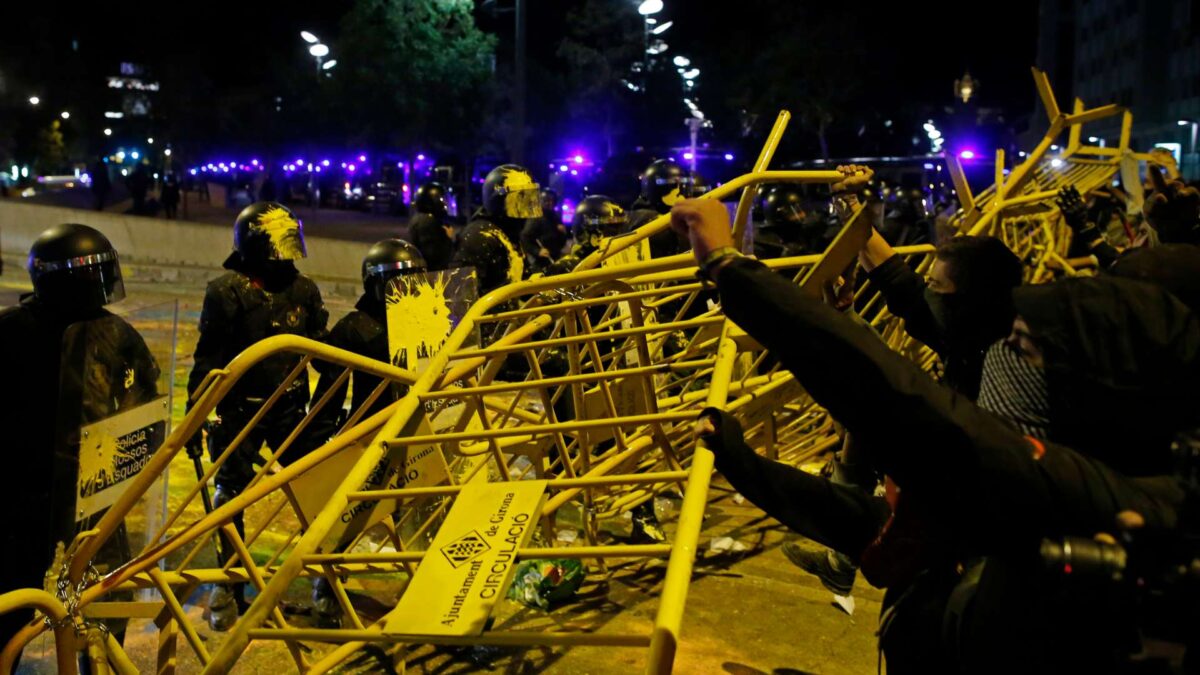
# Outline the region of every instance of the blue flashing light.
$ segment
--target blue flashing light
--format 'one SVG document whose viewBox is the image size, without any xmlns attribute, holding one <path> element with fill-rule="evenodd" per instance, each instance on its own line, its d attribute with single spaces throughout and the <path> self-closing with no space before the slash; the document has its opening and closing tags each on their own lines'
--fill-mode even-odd
<svg viewBox="0 0 1200 675">
<path fill-rule="evenodd" d="M 323 159 L 320 164 L 324 167 L 329 167 L 330 165 L 330 160 L 326 159 Z"/>
<path fill-rule="evenodd" d="M 569 168 L 566 164 L 565 164 L 558 166 L 558 170 L 561 172 L 567 172 Z"/>
<path fill-rule="evenodd" d="M 366 156 L 362 154 L 361 153 L 358 157 L 359 162 L 365 162 L 366 160 Z"/>
<path fill-rule="evenodd" d="M 727 161 L 733 161 L 734 157 L 735 156 L 731 153 L 725 153 L 723 158 Z"/>
<path fill-rule="evenodd" d="M 350 172 L 355 172 L 357 168 L 355 164 L 349 164 L 346 169 Z"/>
<path fill-rule="evenodd" d="M 581 164 L 584 162 L 584 158 L 581 154 L 578 154 L 574 155 L 573 160 L 576 164 Z"/>
<path fill-rule="evenodd" d="M 424 161 L 426 158 L 427 157 L 423 154 L 418 154 L 417 156 L 417 160 L 422 161 Z"/>
</svg>

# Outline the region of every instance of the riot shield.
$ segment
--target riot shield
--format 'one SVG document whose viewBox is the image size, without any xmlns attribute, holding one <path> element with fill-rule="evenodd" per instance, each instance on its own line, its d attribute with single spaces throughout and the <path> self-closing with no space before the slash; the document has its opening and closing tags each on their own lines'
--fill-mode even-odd
<svg viewBox="0 0 1200 675">
<path fill-rule="evenodd" d="M 91 529 L 129 486 L 169 434 L 171 406 L 171 374 L 173 370 L 178 316 L 177 302 L 171 302 L 108 314 L 72 325 L 64 332 L 59 373 L 58 437 L 51 504 L 53 537 L 67 548 L 77 533 Z M 141 549 L 162 523 L 166 499 L 167 475 L 163 475 L 111 536 L 92 563 L 100 575 L 128 560 L 131 550 Z"/>
<path fill-rule="evenodd" d="M 389 281 L 386 293 L 386 304 L 389 351 L 392 364 L 420 374 L 457 326 L 461 318 L 477 300 L 478 294 L 475 270 L 469 266 L 444 270 L 400 276 Z M 478 331 L 473 342 L 478 345 Z"/>
</svg>

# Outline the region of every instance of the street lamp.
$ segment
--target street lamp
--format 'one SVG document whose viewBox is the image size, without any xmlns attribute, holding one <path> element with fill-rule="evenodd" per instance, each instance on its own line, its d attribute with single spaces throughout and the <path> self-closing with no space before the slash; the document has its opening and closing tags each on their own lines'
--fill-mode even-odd
<svg viewBox="0 0 1200 675">
<path fill-rule="evenodd" d="M 680 75 L 686 80 L 691 80 L 696 78 L 700 73 L 699 69 L 695 68 L 685 71 Z"/>
<path fill-rule="evenodd" d="M 664 23 L 655 27 L 651 32 L 655 35 L 659 35 L 667 31 L 673 25 L 673 21 L 668 21 Z"/>
<path fill-rule="evenodd" d="M 28 100 L 31 105 L 35 106 L 39 105 L 41 99 L 37 96 L 31 96 Z"/>
<path fill-rule="evenodd" d="M 70 118 L 70 114 L 68 111 L 64 111 L 60 113 L 60 117 L 64 120 L 66 120 Z"/>
<path fill-rule="evenodd" d="M 326 71 L 330 70 L 336 66 L 338 62 L 336 59 L 332 59 L 322 64 L 322 70 Z"/>
<path fill-rule="evenodd" d="M 308 31 L 301 31 L 300 35 L 304 41 L 310 44 L 315 44 L 319 43 L 319 39 L 312 33 Z"/>
<path fill-rule="evenodd" d="M 687 57 L 680 55 L 676 55 L 673 60 L 674 65 L 678 67 L 686 67 L 690 65 L 690 61 Z"/>
<path fill-rule="evenodd" d="M 153 137 L 149 137 L 147 138 L 147 142 L 149 145 L 153 145 L 154 141 Z"/>
<path fill-rule="evenodd" d="M 105 136 L 111 136 L 112 134 L 112 129 L 110 128 L 104 128 L 103 132 Z"/>
<path fill-rule="evenodd" d="M 664 6 L 662 0 L 645 0 L 640 3 L 637 10 L 640 15 L 649 16 L 657 13 L 663 10 Z"/>
<path fill-rule="evenodd" d="M 329 50 L 328 46 L 321 43 L 316 43 L 309 47 L 309 53 L 316 58 L 320 59 L 329 54 Z"/>
</svg>

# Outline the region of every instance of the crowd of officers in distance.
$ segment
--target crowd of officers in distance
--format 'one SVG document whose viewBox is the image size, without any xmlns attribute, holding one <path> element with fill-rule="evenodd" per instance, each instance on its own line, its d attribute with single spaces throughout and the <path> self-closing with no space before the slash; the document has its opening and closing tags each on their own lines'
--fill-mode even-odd
<svg viewBox="0 0 1200 675">
<path fill-rule="evenodd" d="M 1137 561 L 1131 541 L 1163 541 L 1190 526 L 1191 485 L 1175 467 L 1200 425 L 1200 321 L 1195 313 L 1200 294 L 1200 192 L 1155 173 L 1144 215 L 1132 228 L 1107 192 L 1084 195 L 1064 188 L 1059 206 L 1081 252 L 1096 256 L 1098 276 L 1023 287 L 1023 263 L 996 238 L 960 236 L 940 242 L 927 276 L 920 275 L 892 246 L 936 238 L 920 194 L 884 202 L 867 166 L 839 166 L 844 178 L 821 200 L 785 184 L 763 192 L 752 257 L 731 242 L 727 209 L 717 201 L 693 199 L 709 189 L 702 180 L 671 160 L 658 160 L 643 172 L 641 195 L 628 209 L 599 194 L 582 199 L 570 230 L 563 224 L 556 197 L 520 165 L 499 165 L 484 181 L 482 206 L 460 232 L 450 226 L 442 186 L 428 183 L 416 192 L 408 240 L 386 239 L 371 246 L 362 261 L 363 293 L 352 311 L 330 328 L 318 286 L 294 267 L 307 254 L 302 225 L 289 208 L 274 202 L 253 203 L 235 219 L 233 251 L 206 289 L 188 393 L 254 343 L 274 335 L 296 334 L 387 362 L 385 289 L 396 276 L 462 266 L 475 268 L 480 294 L 533 275 L 567 273 L 605 242 L 668 213 L 673 223 L 648 241 L 654 258 L 691 250 L 730 317 L 765 345 L 848 433 L 827 475 L 814 476 L 762 457 L 746 445 L 735 418 L 710 409 L 698 425 L 726 478 L 756 506 L 827 549 L 784 546 L 788 558 L 838 595 L 849 595 L 857 574 L 886 591 L 879 641 L 890 672 L 1111 672 L 1139 649 L 1143 622 L 1101 582 L 1073 585 L 1045 572 L 1043 541 L 1103 535 Z M 4 409 L 4 420 L 26 453 L 19 479 L 6 484 L 2 512 L 28 514 L 4 533 L 12 555 L 4 558 L 0 591 L 41 586 L 56 542 L 69 541 L 74 530 L 72 482 L 61 480 L 79 460 L 43 430 L 77 427 L 145 399 L 158 372 L 133 330 L 116 329 L 103 403 L 84 415 L 60 410 L 60 346 L 69 325 L 115 317 L 103 308 L 125 296 L 117 254 L 103 234 L 84 224 L 49 229 L 33 244 L 28 263 L 34 291 L 0 315 L 5 378 L 31 384 L 30 394 Z M 214 507 L 234 499 L 254 478 L 263 445 L 276 449 L 335 380 L 322 374 L 311 396 L 307 375 L 295 380 L 216 473 Z M 755 260 L 821 252 L 847 217 L 868 207 L 875 230 L 842 282 L 837 303 L 823 304 Z M 300 357 L 276 356 L 254 367 L 216 407 L 217 422 L 189 442 L 188 455 L 218 457 L 293 369 Z M 855 316 L 854 290 L 869 279 L 911 336 L 937 352 L 941 364 L 933 377 L 887 347 Z M 205 609 L 212 628 L 226 631 L 246 607 L 242 585 L 215 585 Z M 320 625 L 339 625 L 342 612 L 326 583 L 313 587 L 313 616 Z M 634 540 L 664 541 L 651 504 L 635 513 Z M 292 463 L 334 432 L 336 418 L 312 423 L 330 431 L 291 445 L 279 461 Z M 346 382 L 328 409 L 339 413 L 351 385 L 356 410 L 377 382 Z M 1197 624 L 1187 610 L 1177 618 L 1173 639 L 1190 644 Z M 1 642 L 29 620 L 26 612 L 0 617 Z M 392 403 L 380 396 L 367 415 Z"/>
</svg>

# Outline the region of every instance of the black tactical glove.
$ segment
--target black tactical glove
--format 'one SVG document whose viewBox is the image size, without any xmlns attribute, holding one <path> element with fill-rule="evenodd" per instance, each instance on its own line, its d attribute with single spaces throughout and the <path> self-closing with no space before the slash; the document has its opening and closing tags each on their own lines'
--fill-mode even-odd
<svg viewBox="0 0 1200 675">
<path fill-rule="evenodd" d="M 1087 246 L 1091 246 L 1101 238 L 1101 234 L 1098 228 L 1087 220 L 1087 207 L 1081 196 L 1073 185 L 1069 185 L 1060 189 L 1056 201 L 1065 222 L 1075 235 L 1076 239 Z"/>
</svg>

